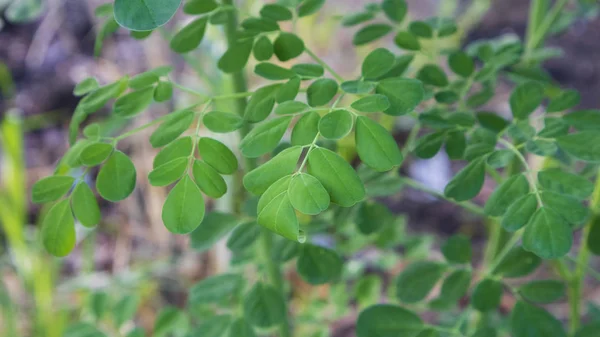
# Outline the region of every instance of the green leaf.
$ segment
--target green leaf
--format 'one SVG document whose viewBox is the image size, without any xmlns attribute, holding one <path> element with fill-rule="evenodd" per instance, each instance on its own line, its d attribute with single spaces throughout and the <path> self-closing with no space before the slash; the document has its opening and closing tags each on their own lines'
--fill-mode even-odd
<svg viewBox="0 0 600 337">
<path fill-rule="evenodd" d="M 589 209 L 582 204 L 581 201 L 571 197 L 552 192 L 541 192 L 541 198 L 544 206 L 553 210 L 557 213 L 569 223 L 575 225 L 583 224 L 589 218 Z"/>
<path fill-rule="evenodd" d="M 198 151 L 204 161 L 215 169 L 219 173 L 227 175 L 234 174 L 238 168 L 238 163 L 235 154 L 224 144 L 214 139 L 206 137 L 201 137 L 198 142 Z"/>
<path fill-rule="evenodd" d="M 203 220 L 205 211 L 204 202 L 202 195 L 199 188 L 188 175 L 185 175 L 175 186 L 169 193 L 163 206 L 162 213 L 162 219 L 166 227 L 170 232 L 178 234 L 186 234 L 195 230 Z"/>
<path fill-rule="evenodd" d="M 302 149 L 300 146 L 295 146 L 284 150 L 278 154 L 273 158 L 264 164 L 247 173 L 244 177 L 243 182 L 244 187 L 250 192 L 256 195 L 259 195 L 265 192 L 269 186 L 270 186 L 278 180 L 295 172 Z"/>
<path fill-rule="evenodd" d="M 208 277 L 195 284 L 190 290 L 189 297 L 189 303 L 192 305 L 200 305 L 205 304 L 220 303 L 235 295 L 243 287 L 243 278 L 238 274 L 221 274 Z"/>
<path fill-rule="evenodd" d="M 357 46 L 366 44 L 381 38 L 386 35 L 392 31 L 392 26 L 387 24 L 383 24 L 379 23 L 380 24 L 373 24 L 367 25 L 362 28 L 354 35 L 352 43 Z"/>
<path fill-rule="evenodd" d="M 251 130 L 241 142 L 240 147 L 242 154 L 246 157 L 251 158 L 255 158 L 265 154 L 275 149 L 286 131 L 292 119 L 291 115 L 290 117 L 280 117 L 261 124 Z"/>
<path fill-rule="evenodd" d="M 309 106 L 315 107 L 322 106 L 330 102 L 337 93 L 338 89 L 338 83 L 332 79 L 326 78 L 322 78 L 315 81 L 308 87 L 307 92 L 307 98 Z"/>
<path fill-rule="evenodd" d="M 580 110 L 578 111 L 572 112 L 563 116 L 562 120 L 571 126 L 579 130 L 596 130 L 600 129 L 600 110 Z"/>
<path fill-rule="evenodd" d="M 118 98 L 115 103 L 113 111 L 117 116 L 126 118 L 130 118 L 135 116 L 140 113 L 145 109 L 152 103 L 154 95 L 154 88 L 150 87 L 140 90 L 131 92 Z"/>
<path fill-rule="evenodd" d="M 233 113 L 216 111 L 212 111 L 204 115 L 203 120 L 204 125 L 210 130 L 217 133 L 228 133 L 237 130 L 242 127 L 243 123 L 243 119 L 238 115 Z"/>
<path fill-rule="evenodd" d="M 561 149 L 578 159 L 590 162 L 600 162 L 600 133 L 593 131 L 583 131 L 581 132 L 567 135 L 558 138 L 558 144 Z"/>
<path fill-rule="evenodd" d="M 429 23 L 422 21 L 414 21 L 410 23 L 409 27 L 409 31 L 415 35 L 421 38 L 429 39 L 433 37 L 433 28 Z"/>
<path fill-rule="evenodd" d="M 188 166 L 189 160 L 185 157 L 181 157 L 161 165 L 153 170 L 148 174 L 148 179 L 151 185 L 156 186 L 167 186 L 180 179 L 186 171 Z"/>
<path fill-rule="evenodd" d="M 518 119 L 525 119 L 541 104 L 544 97 L 544 88 L 538 82 L 525 82 L 514 89 L 510 97 L 510 105 L 513 116 Z"/>
<path fill-rule="evenodd" d="M 529 193 L 529 184 L 524 174 L 519 174 L 510 177 L 499 185 L 489 197 L 484 210 L 490 216 L 499 216 L 503 215 L 512 203 L 525 195 Z"/>
<path fill-rule="evenodd" d="M 330 199 L 328 193 L 319 181 L 314 177 L 308 174 L 300 173 L 293 176 L 289 184 L 288 191 L 288 196 L 291 203 L 294 208 L 304 214 L 315 215 L 324 211 L 329 207 Z"/>
<path fill-rule="evenodd" d="M 281 294 L 274 288 L 268 285 L 258 282 L 252 288 L 246 295 L 243 303 L 244 317 L 254 326 L 262 328 L 268 328 L 280 324 L 286 319 L 286 309 L 284 300 Z"/>
<path fill-rule="evenodd" d="M 359 309 L 361 309 L 370 306 L 379 302 L 379 300 L 382 288 L 382 279 L 377 275 L 368 275 L 360 278 L 356 283 L 354 289 L 354 296 L 358 304 Z"/>
<path fill-rule="evenodd" d="M 47 251 L 51 254 L 58 257 L 63 257 L 69 254 L 75 246 L 76 240 L 74 221 L 68 198 L 55 204 L 48 212 L 45 216 L 42 225 L 42 230 L 41 232 L 43 244 Z"/>
<path fill-rule="evenodd" d="M 360 13 L 351 14 L 347 16 L 344 17 L 341 22 L 343 27 L 351 27 L 371 20 L 375 17 L 374 13 L 370 12 L 358 12 Z"/>
<path fill-rule="evenodd" d="M 413 111 L 418 104 L 424 99 L 424 90 L 421 82 L 413 79 L 395 78 L 390 78 L 379 82 L 375 91 L 379 94 L 385 95 L 389 100 L 391 107 L 384 111 L 388 115 L 396 116 L 403 115 Z"/>
<path fill-rule="evenodd" d="M 449 55 L 448 60 L 449 65 L 451 70 L 458 75 L 464 77 L 470 77 L 473 73 L 475 69 L 475 64 L 473 60 L 469 55 L 462 51 L 458 51 Z"/>
<path fill-rule="evenodd" d="M 387 97 L 383 95 L 377 94 L 366 96 L 355 101 L 351 105 L 352 108 L 363 113 L 382 112 L 386 110 L 390 107 L 390 103 Z"/>
<path fill-rule="evenodd" d="M 274 53 L 279 60 L 284 62 L 290 60 L 299 56 L 303 53 L 305 48 L 304 43 L 299 37 L 292 33 L 285 32 L 281 32 L 275 40 L 273 45 Z"/>
<path fill-rule="evenodd" d="M 259 61 L 264 61 L 270 59 L 274 53 L 273 49 L 273 45 L 269 38 L 265 36 L 260 36 L 254 44 L 252 51 L 255 59 Z"/>
<path fill-rule="evenodd" d="M 278 31 L 280 28 L 277 22 L 273 20 L 264 18 L 249 17 L 241 22 L 241 26 L 247 31 L 253 33 L 261 33 Z"/>
<path fill-rule="evenodd" d="M 471 283 L 472 275 L 471 271 L 467 269 L 457 269 L 447 276 L 443 281 L 441 290 L 440 295 L 437 300 L 445 304 L 453 305 L 461 299 L 467 292 L 469 288 Z"/>
<path fill-rule="evenodd" d="M 367 55 L 365 59 L 362 64 L 362 74 L 363 78 L 368 80 L 377 78 L 384 75 L 392 69 L 394 65 L 395 61 L 395 55 L 388 50 L 384 48 L 377 48 Z"/>
<path fill-rule="evenodd" d="M 231 45 L 219 60 L 217 64 L 219 69 L 226 73 L 233 73 L 238 72 L 244 68 L 248 60 L 253 48 L 253 40 L 244 40 L 236 42 L 232 47 Z"/>
<path fill-rule="evenodd" d="M 316 137 L 318 133 L 318 128 L 320 119 L 320 115 L 315 111 L 310 111 L 301 117 L 295 125 L 292 132 L 291 137 L 291 141 L 292 145 L 301 146 L 308 145 L 312 143 Z"/>
<path fill-rule="evenodd" d="M 487 161 L 488 165 L 495 169 L 507 167 L 511 163 L 514 158 L 514 152 L 508 149 L 500 149 L 502 150 L 497 150 L 493 152 L 488 156 Z"/>
<path fill-rule="evenodd" d="M 414 337 L 424 328 L 424 324 L 418 315 L 408 310 L 396 305 L 386 304 L 378 304 L 368 308 L 360 313 L 357 320 L 356 329 L 356 333 L 357 337 L 396 337 L 400 336 L 407 337 Z"/>
<path fill-rule="evenodd" d="M 322 66 L 317 64 L 296 64 L 291 68 L 297 75 L 302 77 L 305 78 L 316 78 L 320 77 L 324 75 L 324 70 Z"/>
<path fill-rule="evenodd" d="M 271 185 L 260 198 L 257 209 L 258 216 L 257 219 L 258 224 L 290 240 L 295 241 L 299 241 L 299 226 L 295 211 L 289 199 L 288 193 L 288 189 L 291 180 L 291 176 L 285 176 Z"/>
<path fill-rule="evenodd" d="M 393 216 L 386 206 L 380 203 L 367 201 L 361 204 L 355 220 L 359 230 L 363 234 L 368 235 L 377 232 L 386 226 L 393 222 Z"/>
<path fill-rule="evenodd" d="M 539 257 L 532 253 L 527 251 L 522 246 L 518 246 L 510 250 L 510 251 L 500 262 L 494 269 L 492 273 L 501 277 L 508 278 L 516 278 L 525 276 L 530 274 L 538 268 L 542 261 Z"/>
<path fill-rule="evenodd" d="M 578 105 L 581 99 L 580 93 L 576 90 L 567 90 L 562 92 L 556 97 L 551 100 L 546 109 L 546 113 L 560 112 L 574 107 Z"/>
<path fill-rule="evenodd" d="M 303 0 L 297 9 L 298 17 L 302 17 L 310 15 L 315 13 L 324 5 L 325 1 L 326 0 Z"/>
<path fill-rule="evenodd" d="M 408 303 L 415 303 L 424 299 L 430 292 L 438 281 L 442 276 L 446 268 L 443 264 L 429 261 L 423 261 L 410 264 L 398 277 L 395 282 L 396 295 L 400 301 Z"/>
<path fill-rule="evenodd" d="M 597 336 L 600 331 L 600 322 L 596 321 L 594 322 L 582 325 L 577 331 L 577 332 L 574 337 L 593 337 Z"/>
<path fill-rule="evenodd" d="M 502 227 L 509 232 L 514 232 L 525 226 L 529 221 L 535 212 L 538 206 L 538 202 L 535 194 L 531 193 L 516 200 L 507 208 L 501 223 Z"/>
<path fill-rule="evenodd" d="M 342 82 L 340 86 L 343 91 L 347 93 L 358 94 L 367 94 L 371 92 L 375 87 L 375 85 L 371 82 L 366 82 L 359 80 L 354 80 L 352 81 L 348 81 Z"/>
<path fill-rule="evenodd" d="M 218 8 L 218 3 L 214 0 L 190 0 L 185 3 L 183 9 L 184 13 L 191 15 L 196 15 L 208 13 Z"/>
<path fill-rule="evenodd" d="M 159 81 L 156 87 L 155 88 L 153 95 L 155 101 L 158 102 L 163 102 L 167 101 L 172 98 L 173 92 L 173 86 L 171 82 L 163 81 Z"/>
<path fill-rule="evenodd" d="M 177 53 L 187 53 L 192 51 L 196 49 L 200 44 L 204 36 L 208 19 L 207 17 L 202 17 L 193 21 L 177 32 L 172 38 L 170 42 L 170 48 Z"/>
<path fill-rule="evenodd" d="M 113 311 L 114 320 L 117 327 L 121 327 L 125 323 L 133 318 L 138 308 L 140 301 L 139 296 L 134 293 L 124 297 L 115 304 Z"/>
<path fill-rule="evenodd" d="M 319 131 L 323 137 L 334 140 L 342 138 L 348 134 L 351 130 L 353 125 L 353 118 L 352 114 L 348 111 L 344 109 L 338 109 L 328 113 L 321 118 L 319 122 Z"/>
<path fill-rule="evenodd" d="M 309 174 L 315 176 L 323 185 L 330 195 L 332 202 L 344 207 L 348 207 L 352 206 L 363 199 L 365 195 L 364 187 L 362 183 L 354 170 L 345 160 L 335 153 L 329 150 L 322 148 L 314 148 L 308 155 Z"/>
<path fill-rule="evenodd" d="M 294 77 L 290 79 L 280 87 L 276 95 L 276 101 L 279 103 L 285 102 L 290 100 L 294 100 L 298 93 L 300 88 L 301 80 L 299 77 Z"/>
<path fill-rule="evenodd" d="M 133 163 L 129 157 L 122 152 L 115 150 L 107 162 L 103 165 L 98 174 L 96 181 L 96 189 L 101 197 L 109 201 L 115 202 L 126 199 L 134 190 L 136 182 L 136 171 Z"/>
<path fill-rule="evenodd" d="M 219 315 L 212 316 L 204 321 L 189 335 L 195 336 L 212 337 L 223 337 L 225 333 L 228 329 L 231 323 L 232 317 L 228 314 L 221 314 Z"/>
<path fill-rule="evenodd" d="M 277 93 L 277 91 L 280 87 L 279 83 L 262 87 L 255 91 L 252 95 L 245 110 L 244 117 L 247 121 L 254 123 L 262 121 L 266 119 L 270 114 L 274 107 Z"/>
<path fill-rule="evenodd" d="M 187 136 L 178 139 L 169 144 L 162 149 L 156 156 L 153 161 L 153 169 L 179 158 L 185 157 L 189 157 L 191 155 L 193 144 L 191 136 Z"/>
<path fill-rule="evenodd" d="M 71 202 L 72 211 L 79 222 L 86 227 L 92 227 L 96 225 L 100 222 L 101 215 L 99 207 L 94 194 L 88 184 L 84 182 L 79 182 L 72 193 Z"/>
<path fill-rule="evenodd" d="M 385 14 L 390 20 L 398 23 L 402 22 L 408 10 L 407 4 L 406 4 L 405 0 L 384 0 L 381 5 L 382 9 Z"/>
<path fill-rule="evenodd" d="M 244 318 L 239 318 L 233 322 L 229 328 L 229 337 L 255 337 L 257 336 L 252 327 Z"/>
<path fill-rule="evenodd" d="M 225 181 L 221 175 L 211 166 L 204 162 L 199 160 L 195 160 L 192 170 L 194 179 L 199 188 L 207 195 L 214 198 L 219 198 L 223 196 L 227 191 L 227 186 Z"/>
<path fill-rule="evenodd" d="M 558 149 L 554 141 L 552 141 L 541 139 L 533 139 L 526 142 L 525 150 L 531 153 L 535 154 L 539 156 L 551 156 L 556 153 Z"/>
<path fill-rule="evenodd" d="M 40 180 L 33 185 L 32 190 L 32 201 L 35 203 L 43 203 L 55 201 L 68 193 L 76 179 L 70 176 L 50 176 Z"/>
<path fill-rule="evenodd" d="M 522 301 L 518 301 L 512 310 L 510 323 L 512 336 L 517 337 L 566 337 L 567 335 L 564 330 L 562 323 L 545 310 Z"/>
<path fill-rule="evenodd" d="M 563 297 L 564 297 L 566 288 L 564 283 L 562 281 L 554 280 L 533 280 L 519 287 L 518 291 L 521 296 L 530 301 L 537 303 L 550 303 L 558 300 Z"/>
<path fill-rule="evenodd" d="M 250 248 L 254 244 L 258 242 L 260 234 L 262 231 L 261 227 L 254 221 L 241 224 L 234 229 L 228 239 L 226 244 L 228 249 L 229 249 L 233 252 L 243 252 Z"/>
<path fill-rule="evenodd" d="M 297 267 L 298 273 L 304 280 L 310 284 L 316 285 L 328 283 L 338 280 L 341 276 L 343 264 L 341 257 L 334 251 L 320 246 L 308 244 L 304 244 L 297 262 Z"/>
<path fill-rule="evenodd" d="M 165 24 L 171 19 L 178 9 L 182 0 L 115 0 L 114 11 L 115 20 L 122 26 L 133 31 L 143 31 L 152 30 Z"/>
<path fill-rule="evenodd" d="M 99 88 L 99 84 L 96 78 L 94 77 L 87 77 L 76 85 L 72 93 L 76 96 L 82 96 L 91 92 Z"/>
<path fill-rule="evenodd" d="M 459 95 L 455 92 L 451 90 L 441 90 L 443 91 L 438 91 L 434 96 L 435 100 L 439 103 L 446 104 L 451 104 L 455 103 L 460 99 Z"/>
<path fill-rule="evenodd" d="M 413 34 L 407 31 L 401 31 L 396 34 L 394 41 L 399 48 L 411 51 L 417 51 L 421 49 L 421 46 L 417 37 Z"/>
<path fill-rule="evenodd" d="M 443 131 L 428 134 L 417 140 L 414 151 L 415 155 L 420 158 L 427 159 L 433 158 L 440 150 L 444 142 L 446 133 Z"/>
<path fill-rule="evenodd" d="M 571 229 L 567 223 L 562 219 L 558 213 L 546 207 L 540 207 L 534 214 L 527 225 L 523 237 L 523 246 L 526 250 L 530 251 L 544 259 L 553 259 L 562 257 L 569 252 L 573 242 L 573 237 Z"/>
<path fill-rule="evenodd" d="M 360 158 L 366 165 L 377 171 L 382 172 L 387 171 L 401 164 L 403 160 L 403 156 L 395 140 L 383 126 L 364 116 L 358 116 L 356 124 L 356 137 L 357 151 Z"/>
<path fill-rule="evenodd" d="M 438 87 L 444 87 L 448 85 L 448 79 L 445 73 L 439 66 L 433 64 L 429 64 L 422 67 L 417 74 L 417 78 L 426 84 Z"/>
<path fill-rule="evenodd" d="M 478 195 L 482 188 L 485 176 L 485 158 L 482 157 L 474 160 L 461 170 L 457 174 L 448 184 L 445 189 L 444 193 L 447 197 L 455 199 L 457 201 L 464 201 L 469 200 Z"/>
<path fill-rule="evenodd" d="M 189 110 L 182 110 L 184 111 L 175 112 L 170 115 L 151 135 L 149 139 L 152 147 L 156 148 L 164 146 L 170 143 L 176 139 L 189 128 L 194 119 L 194 112 Z"/>
<path fill-rule="evenodd" d="M 153 337 L 175 336 L 180 335 L 189 328 L 189 323 L 186 314 L 182 311 L 174 307 L 168 306 L 161 309 L 154 323 L 153 333 Z"/>
<path fill-rule="evenodd" d="M 255 66 L 254 72 L 259 76 L 271 80 L 281 80 L 288 79 L 295 76 L 296 74 L 294 71 L 281 67 L 272 63 L 266 62 L 261 62 Z"/>
<path fill-rule="evenodd" d="M 467 146 L 465 133 L 461 131 L 454 131 L 446 134 L 446 143 L 445 148 L 448 155 L 450 159 L 455 160 L 462 159 L 464 155 Z"/>
<path fill-rule="evenodd" d="M 77 322 L 78 323 L 71 324 L 66 328 L 62 337 L 109 337 L 93 325 L 92 323 Z"/>
<path fill-rule="evenodd" d="M 497 308 L 501 305 L 500 304 L 503 292 L 503 286 L 501 282 L 490 278 L 486 278 L 479 282 L 473 291 L 471 303 L 475 309 L 481 312 L 488 312 Z"/>
<path fill-rule="evenodd" d="M 471 262 L 472 255 L 471 240 L 467 236 L 460 234 L 451 237 L 442 245 L 441 249 L 443 254 L 447 261 L 460 264 L 467 263 Z"/>
<path fill-rule="evenodd" d="M 208 250 L 238 224 L 238 220 L 234 215 L 225 213 L 215 212 L 214 211 L 206 214 L 199 227 L 191 233 L 191 247 L 198 252 L 202 252 Z"/>
<path fill-rule="evenodd" d="M 299 101 L 287 101 L 278 105 L 275 109 L 275 114 L 280 115 L 289 115 L 302 113 L 307 111 L 309 108 L 307 104 Z"/>
<path fill-rule="evenodd" d="M 277 4 L 266 4 L 261 8 L 260 13 L 262 17 L 277 21 L 283 21 L 292 20 L 293 16 L 292 12 L 284 6 Z"/>
<path fill-rule="evenodd" d="M 153 85 L 159 81 L 159 76 L 152 71 L 147 71 L 134 76 L 130 79 L 128 84 L 131 89 L 138 90 L 143 89 Z"/>
</svg>

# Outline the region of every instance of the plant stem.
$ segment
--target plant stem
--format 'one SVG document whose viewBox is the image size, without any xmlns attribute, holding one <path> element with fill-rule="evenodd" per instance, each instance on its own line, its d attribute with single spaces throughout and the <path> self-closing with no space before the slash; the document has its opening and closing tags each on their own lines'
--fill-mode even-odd
<svg viewBox="0 0 600 337">
<path fill-rule="evenodd" d="M 339 83 L 344 82 L 344 79 L 334 70 L 326 63 L 312 51 L 309 48 L 305 47 L 305 52 L 310 55 L 313 59 L 329 72 Z"/>
<path fill-rule="evenodd" d="M 407 177 L 402 178 L 403 183 L 411 187 L 422 191 L 432 195 L 443 199 L 460 206 L 478 215 L 486 216 L 483 208 L 471 202 L 465 201 L 467 202 L 458 202 L 452 199 L 447 198 L 444 194 L 437 191 L 428 187 L 417 181 Z"/>
<path fill-rule="evenodd" d="M 530 38 L 527 40 L 525 48 L 525 59 L 527 59 L 530 54 L 542 44 L 548 33 L 551 27 L 556 21 L 562 12 L 563 8 L 565 7 L 569 0 L 557 0 L 556 2 L 550 10 L 545 16 L 538 26 L 532 28 L 535 30 L 531 34 Z M 536 3 L 540 3 L 537 0 Z"/>
</svg>

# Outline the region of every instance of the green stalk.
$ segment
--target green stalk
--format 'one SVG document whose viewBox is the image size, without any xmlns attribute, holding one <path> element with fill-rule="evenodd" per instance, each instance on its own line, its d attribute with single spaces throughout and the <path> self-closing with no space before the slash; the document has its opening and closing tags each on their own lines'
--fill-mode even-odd
<svg viewBox="0 0 600 337">
<path fill-rule="evenodd" d="M 542 9 L 537 7 L 543 7 L 543 3 L 547 1 L 533 1 L 531 9 L 534 13 L 530 13 L 530 20 L 535 20 L 533 21 L 528 22 L 528 26 L 535 25 L 531 29 L 532 31 L 526 42 L 525 51 L 525 60 L 527 56 L 542 45 L 549 31 L 561 14 L 563 9 L 567 4 L 569 0 L 557 0 L 550 10 L 548 11 L 543 20 L 539 21 L 540 13 L 536 12 Z"/>
<path fill-rule="evenodd" d="M 271 258 L 273 235 L 271 232 L 265 229 L 261 234 L 261 249 L 268 276 L 272 285 L 284 296 L 283 279 L 279 265 Z M 236 32 L 238 24 L 237 11 L 228 11 L 228 18 L 225 26 L 225 30 L 228 46 L 233 46 L 236 42 Z M 245 93 L 248 89 L 245 75 L 243 70 L 232 74 L 233 86 L 234 93 Z M 243 200 L 246 194 L 243 188 L 242 180 L 243 176 L 239 173 L 236 177 L 236 185 L 238 189 L 236 193 L 237 198 L 234 198 L 234 203 L 238 202 L 233 208 L 239 211 L 241 204 L 238 200 Z M 287 304 L 286 306 L 286 318 L 279 328 L 279 337 L 291 337 L 291 331 L 287 317 Z M 236 109 L 239 115 L 243 116 L 247 103 L 245 96 L 236 99 Z M 245 158 L 245 172 L 248 172 L 257 166 L 256 160 L 252 158 Z M 245 137 L 250 130 L 250 126 L 246 125 L 239 130 L 240 138 Z M 222 4 L 226 6 L 234 6 L 234 0 L 223 0 Z"/>
</svg>

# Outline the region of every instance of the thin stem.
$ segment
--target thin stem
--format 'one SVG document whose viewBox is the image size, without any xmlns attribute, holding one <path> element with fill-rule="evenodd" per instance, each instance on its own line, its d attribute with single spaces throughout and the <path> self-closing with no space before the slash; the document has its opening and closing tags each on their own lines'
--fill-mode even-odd
<svg viewBox="0 0 600 337">
<path fill-rule="evenodd" d="M 540 192 L 537 186 L 535 177 L 534 177 L 531 169 L 526 159 L 518 149 L 511 143 L 501 138 L 500 137 L 499 142 L 505 146 L 514 153 L 521 162 L 525 168 L 526 175 L 530 185 L 536 197 L 539 207 L 544 206 L 541 198 Z"/>
<path fill-rule="evenodd" d="M 489 265 L 484 274 L 484 277 L 490 275 L 497 267 L 504 258 L 520 240 L 522 235 L 522 229 L 514 234 L 510 240 L 506 243 L 501 251 L 497 254 Z"/>
<path fill-rule="evenodd" d="M 557 0 L 557 1 L 545 17 L 543 21 L 536 27 L 534 27 L 535 31 L 531 34 L 531 38 L 527 41 L 525 49 L 525 53 L 526 57 L 532 52 L 540 46 L 545 38 L 546 38 L 549 31 L 552 26 L 556 21 L 562 12 L 563 9 L 567 4 L 569 0 Z"/>
<path fill-rule="evenodd" d="M 183 91 L 191 94 L 197 96 L 207 99 L 209 97 L 203 93 L 200 92 L 188 87 L 177 83 L 171 80 L 170 82 L 171 82 L 173 86 Z"/>
<path fill-rule="evenodd" d="M 344 82 L 344 79 L 334 70 L 326 63 L 312 51 L 309 48 L 305 47 L 305 52 L 310 55 L 313 59 L 329 72 L 336 80 L 340 82 Z"/>
<path fill-rule="evenodd" d="M 485 212 L 484 212 L 483 208 L 473 203 L 468 201 L 464 202 L 458 202 L 452 199 L 447 198 L 444 194 L 437 191 L 428 187 L 417 181 L 407 177 L 402 178 L 403 183 L 411 187 L 422 191 L 460 206 L 478 215 L 486 216 Z"/>
</svg>

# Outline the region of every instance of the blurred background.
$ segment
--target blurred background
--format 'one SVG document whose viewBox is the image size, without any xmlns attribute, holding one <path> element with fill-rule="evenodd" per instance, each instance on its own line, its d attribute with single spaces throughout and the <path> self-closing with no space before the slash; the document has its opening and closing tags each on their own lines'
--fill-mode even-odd
<svg viewBox="0 0 600 337">
<path fill-rule="evenodd" d="M 230 79 L 216 69 L 216 62 L 225 50 L 225 41 L 219 28 L 211 26 L 199 49 L 184 57 L 171 52 L 165 39 L 189 19 L 183 15 L 142 41 L 93 13 L 105 0 L 0 0 L 0 14 L 5 8 L 0 33 L 0 249 L 0 335 L 5 336 L 61 336 L 69 324 L 96 313 L 101 308 L 113 306 L 125 311 L 125 322 L 150 332 L 164 307 L 185 307 L 189 287 L 207 276 L 227 270 L 231 257 L 222 241 L 208 251 L 190 249 L 189 236 L 174 236 L 163 227 L 160 212 L 167 190 L 150 186 L 146 179 L 156 152 L 148 142 L 149 131 L 128 139 L 125 150 L 134 161 L 138 175 L 137 187 L 133 195 L 123 202 L 101 204 L 103 221 L 96 229 L 77 228 L 78 246 L 72 254 L 62 259 L 53 258 L 44 252 L 38 236 L 40 220 L 46 209 L 29 201 L 29 192 L 33 182 L 53 173 L 57 162 L 67 149 L 68 124 L 79 99 L 72 94 L 75 84 L 89 76 L 97 77 L 100 83 L 109 83 L 126 74 L 133 75 L 161 65 L 174 65 L 172 79 L 207 94 L 228 92 Z M 560 48 L 557 57 L 544 62 L 544 70 L 562 86 L 579 90 L 582 95 L 581 108 L 600 108 L 600 20 L 593 12 L 578 17 L 559 34 L 549 39 L 548 46 Z M 529 0 L 475 0 L 471 1 L 407 0 L 411 18 L 425 18 L 441 14 L 461 16 L 461 30 L 453 44 L 464 45 L 482 38 L 525 36 Z M 406 190 L 383 201 L 394 213 L 403 214 L 408 235 L 416 239 L 410 254 L 424 254 L 438 246 L 441 238 L 460 232 L 472 237 L 475 247 L 481 247 L 485 231 L 482 221 L 451 204 L 416 191 Z M 357 48 L 352 45 L 352 37 L 357 28 L 340 26 L 340 17 L 363 9 L 369 0 L 328 0 L 323 11 L 298 22 L 297 32 L 315 52 L 343 76 L 349 78 L 360 72 L 360 60 L 378 45 L 398 52 L 391 38 Z M 413 177 L 433 189 L 441 191 L 456 170 L 443 152 L 429 161 L 411 160 L 403 166 L 402 173 Z M 153 118 L 190 104 L 194 98 L 176 90 L 173 102 L 153 106 L 149 112 L 130 122 L 109 117 L 108 110 L 96 116 L 115 131 L 146 123 Z M 340 290 L 306 285 L 288 268 L 287 276 L 294 288 L 293 310 L 310 311 L 317 298 L 323 306 Z M 509 86 L 500 83 L 495 98 L 482 109 L 508 115 Z M 348 314 L 330 323 L 331 336 L 352 336 L 355 316 Z M 382 259 L 393 275 L 403 268 L 403 260 L 393 251 Z M 410 129 L 410 122 L 399 118 L 395 136 L 402 145 Z M 600 287 L 590 283 L 586 289 L 586 299 L 600 303 Z M 263 3 L 259 0 L 239 1 L 247 13 L 256 13 Z M 568 310 L 563 302 L 550 308 L 558 317 L 564 319 Z M 212 135 L 234 147 L 238 141 L 235 135 Z M 481 204 L 493 189 L 491 182 L 474 202 Z M 228 199 L 208 203 L 211 209 L 225 209 Z M 261 86 L 261 79 L 249 76 L 250 88 Z M 12 1 L 24 3 L 25 9 L 10 10 Z"/>
</svg>

